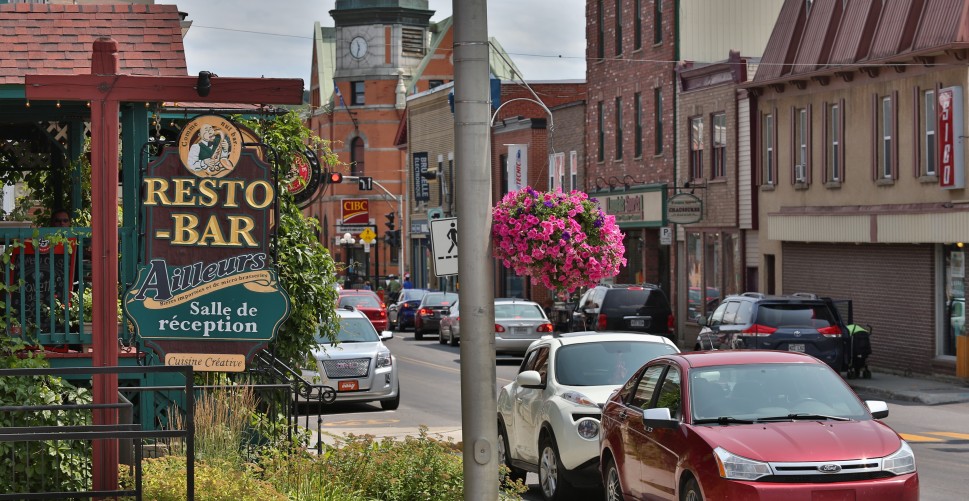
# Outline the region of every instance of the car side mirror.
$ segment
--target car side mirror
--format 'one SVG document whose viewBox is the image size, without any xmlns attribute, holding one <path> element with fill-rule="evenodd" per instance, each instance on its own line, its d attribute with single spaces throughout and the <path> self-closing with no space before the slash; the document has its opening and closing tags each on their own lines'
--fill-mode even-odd
<svg viewBox="0 0 969 501">
<path fill-rule="evenodd" d="M 702 327 L 706 327 L 709 323 L 707 318 L 703 316 L 699 316 L 696 320 L 697 324 Z"/>
<path fill-rule="evenodd" d="M 541 381 L 541 375 L 536 371 L 530 370 L 528 371 L 524 371 L 518 374 L 516 381 L 519 387 L 533 389 L 544 389 L 545 387 Z"/>
<path fill-rule="evenodd" d="M 672 419 L 669 408 L 652 408 L 644 410 L 643 421 L 645 426 L 649 428 L 664 428 L 673 429 L 679 426 L 679 421 Z"/>
<path fill-rule="evenodd" d="M 878 419 L 882 419 L 888 417 L 889 413 L 889 409 L 885 401 L 866 400 L 865 402 L 873 418 Z"/>
<path fill-rule="evenodd" d="M 387 330 L 380 332 L 379 337 L 382 340 L 388 340 L 393 338 L 393 331 Z"/>
</svg>

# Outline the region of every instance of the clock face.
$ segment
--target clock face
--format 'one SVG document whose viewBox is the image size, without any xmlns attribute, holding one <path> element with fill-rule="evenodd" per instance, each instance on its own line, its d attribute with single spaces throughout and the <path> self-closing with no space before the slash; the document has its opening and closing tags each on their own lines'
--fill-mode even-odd
<svg viewBox="0 0 969 501">
<path fill-rule="evenodd" d="M 350 42 L 350 52 L 351 56 L 358 59 L 363 58 L 366 54 L 368 50 L 368 42 L 362 37 L 358 36 L 353 38 Z"/>
</svg>

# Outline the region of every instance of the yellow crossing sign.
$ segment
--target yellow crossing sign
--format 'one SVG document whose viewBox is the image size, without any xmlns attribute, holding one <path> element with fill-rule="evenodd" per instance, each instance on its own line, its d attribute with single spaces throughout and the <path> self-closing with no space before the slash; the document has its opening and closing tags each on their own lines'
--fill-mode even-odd
<svg viewBox="0 0 969 501">
<path fill-rule="evenodd" d="M 359 235 L 360 240 L 368 242 L 375 239 L 376 235 L 372 229 L 368 227 L 363 230 Z"/>
</svg>

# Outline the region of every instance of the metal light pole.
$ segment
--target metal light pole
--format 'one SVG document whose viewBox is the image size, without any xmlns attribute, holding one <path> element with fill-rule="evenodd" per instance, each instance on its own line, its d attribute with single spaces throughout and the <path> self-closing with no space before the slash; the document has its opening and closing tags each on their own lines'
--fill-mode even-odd
<svg viewBox="0 0 969 501">
<path fill-rule="evenodd" d="M 455 91 L 454 99 L 455 151 L 457 206 L 460 249 L 459 254 L 460 299 L 462 307 L 461 374 L 463 461 L 466 500 L 492 501 L 498 499 L 497 413 L 494 332 L 494 292 L 490 252 L 491 208 L 490 112 L 489 48 L 487 25 L 487 5 L 485 0 L 453 0 Z"/>
</svg>

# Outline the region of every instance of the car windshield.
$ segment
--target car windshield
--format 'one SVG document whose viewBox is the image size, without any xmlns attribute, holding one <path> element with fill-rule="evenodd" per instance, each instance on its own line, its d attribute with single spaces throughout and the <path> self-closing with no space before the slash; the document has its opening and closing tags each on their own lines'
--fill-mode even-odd
<svg viewBox="0 0 969 501">
<path fill-rule="evenodd" d="M 747 364 L 739 365 L 694 368 L 690 373 L 691 405 L 694 424 L 714 423 L 723 424 L 738 420 L 755 421 L 789 420 L 826 418 L 864 420 L 870 418 L 863 405 L 838 375 L 825 365 L 815 364 Z"/>
<path fill-rule="evenodd" d="M 448 306 L 454 303 L 458 299 L 458 295 L 455 293 L 427 293 L 424 297 L 423 304 L 429 306 Z"/>
<path fill-rule="evenodd" d="M 761 304 L 758 309 L 756 324 L 777 328 L 807 327 L 816 328 L 824 328 L 837 324 L 830 309 L 825 304 Z"/>
<path fill-rule="evenodd" d="M 380 308 L 379 298 L 369 295 L 346 295 L 340 297 L 339 302 L 340 307 L 350 306 L 368 308 Z"/>
<path fill-rule="evenodd" d="M 522 303 L 520 304 L 495 304 L 495 319 L 546 319 L 545 315 L 538 304 Z"/>
<path fill-rule="evenodd" d="M 427 292 L 423 290 L 413 289 L 404 289 L 401 294 L 399 301 L 403 302 L 404 301 L 420 300 Z"/>
<path fill-rule="evenodd" d="M 337 340 L 342 343 L 379 342 L 379 337 L 371 322 L 367 318 L 353 317 L 345 317 L 339 319 L 339 329 L 337 335 Z M 315 341 L 319 344 L 330 344 L 329 340 L 323 338 L 318 332 L 315 336 Z"/>
<path fill-rule="evenodd" d="M 601 342 L 590 342 L 563 346 L 556 351 L 555 376 L 560 385 L 579 386 L 621 385 L 644 363 L 659 356 L 678 352 L 674 346 L 659 342 L 641 341 L 605 341 Z"/>
</svg>

